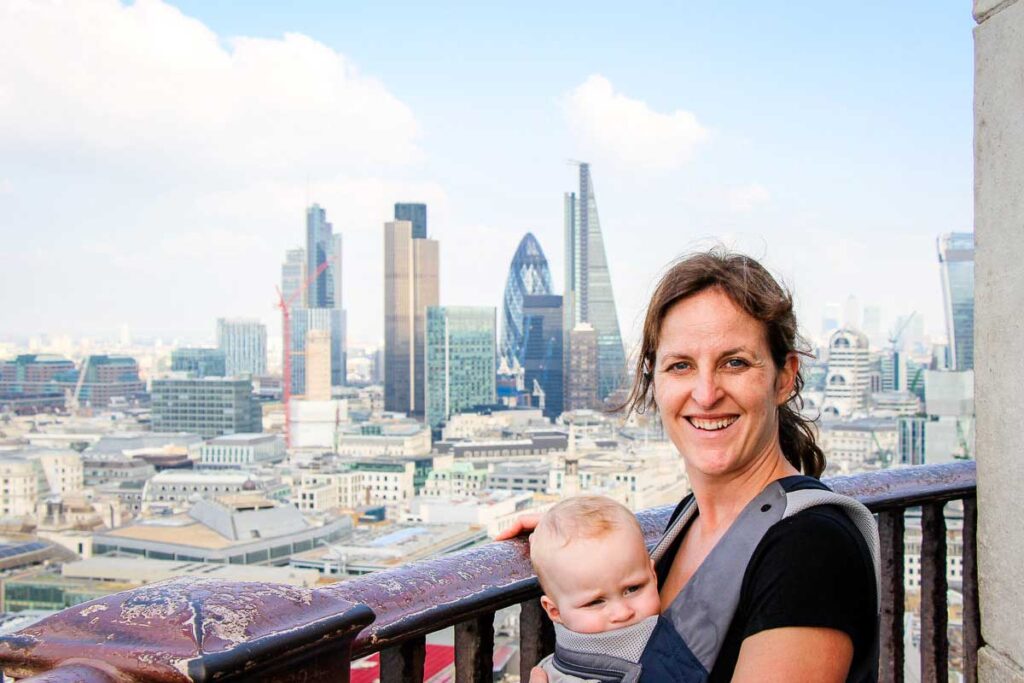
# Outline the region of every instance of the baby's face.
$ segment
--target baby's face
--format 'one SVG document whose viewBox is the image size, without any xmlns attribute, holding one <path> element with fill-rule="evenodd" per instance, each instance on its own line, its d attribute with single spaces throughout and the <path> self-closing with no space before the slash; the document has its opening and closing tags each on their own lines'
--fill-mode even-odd
<svg viewBox="0 0 1024 683">
<path fill-rule="evenodd" d="M 596 633 L 627 627 L 661 612 L 655 572 L 641 537 L 634 529 L 615 529 L 600 538 L 576 539 L 557 551 L 548 566 L 552 567 L 551 576 L 546 580 L 548 593 L 541 599 L 553 620 L 578 633 Z"/>
</svg>

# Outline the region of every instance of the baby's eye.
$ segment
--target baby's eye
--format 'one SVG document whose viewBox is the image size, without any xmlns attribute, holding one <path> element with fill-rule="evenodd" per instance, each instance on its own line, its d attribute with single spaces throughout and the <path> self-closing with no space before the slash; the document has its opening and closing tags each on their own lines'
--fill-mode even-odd
<svg viewBox="0 0 1024 683">
<path fill-rule="evenodd" d="M 643 586 L 639 584 L 630 586 L 625 589 L 625 593 L 628 595 L 636 592 L 642 589 Z"/>
<path fill-rule="evenodd" d="M 604 603 L 604 599 L 599 598 L 591 601 L 582 606 L 587 607 L 595 607 L 600 605 Z"/>
</svg>

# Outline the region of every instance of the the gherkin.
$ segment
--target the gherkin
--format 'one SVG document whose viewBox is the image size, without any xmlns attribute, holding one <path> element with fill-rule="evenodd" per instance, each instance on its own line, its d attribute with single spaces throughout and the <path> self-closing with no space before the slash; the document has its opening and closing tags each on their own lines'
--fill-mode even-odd
<svg viewBox="0 0 1024 683">
<path fill-rule="evenodd" d="M 512 259 L 504 294 L 502 338 L 500 347 L 502 356 L 507 359 L 511 366 L 513 359 L 521 365 L 525 365 L 524 322 L 524 297 L 532 295 L 552 295 L 552 285 L 550 272 L 547 260 L 538 242 L 532 233 L 527 233 L 522 239 Z"/>
<path fill-rule="evenodd" d="M 579 194 L 566 192 L 564 209 L 566 257 L 564 307 L 564 329 L 571 330 L 579 323 L 590 323 L 597 333 L 598 343 L 598 397 L 602 401 L 620 387 L 625 377 L 625 358 L 606 253 L 604 248 L 593 185 L 588 163 L 579 163 Z"/>
</svg>

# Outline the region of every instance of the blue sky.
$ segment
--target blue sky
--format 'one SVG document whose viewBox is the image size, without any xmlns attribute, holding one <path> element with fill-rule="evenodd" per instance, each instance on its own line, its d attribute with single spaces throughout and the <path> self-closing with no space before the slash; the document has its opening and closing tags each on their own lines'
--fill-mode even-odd
<svg viewBox="0 0 1024 683">
<path fill-rule="evenodd" d="M 570 158 L 590 160 L 625 337 L 631 337 L 656 274 L 672 256 L 716 240 L 761 256 L 795 288 L 804 327 L 816 333 L 824 304 L 856 295 L 862 303 L 883 305 L 885 320 L 918 309 L 930 330 L 941 330 L 941 300 L 934 242 L 938 233 L 972 229 L 972 22 L 969 2 L 843 3 L 281 3 L 88 1 L 66 11 L 44 0 L 31 8 L 4 0 L 0 2 L 0 112 L 0 200 L 0 233 L 10 265 L 0 276 L 5 312 L 1 335 L 56 333 L 111 335 L 124 322 L 137 334 L 210 340 L 217 315 L 253 315 L 274 323 L 273 294 L 284 249 L 302 243 L 304 203 L 318 200 L 347 241 L 345 283 L 351 342 L 376 342 L 382 335 L 381 226 L 393 201 L 424 200 L 430 204 L 430 232 L 441 241 L 442 303 L 498 306 L 510 257 L 525 231 L 536 233 L 561 288 L 561 194 L 575 184 Z"/>
</svg>

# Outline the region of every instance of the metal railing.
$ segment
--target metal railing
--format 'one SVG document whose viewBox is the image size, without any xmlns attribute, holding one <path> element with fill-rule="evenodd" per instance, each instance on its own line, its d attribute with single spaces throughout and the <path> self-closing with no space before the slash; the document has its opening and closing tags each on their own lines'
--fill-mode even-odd
<svg viewBox="0 0 1024 683">
<path fill-rule="evenodd" d="M 0 641 L 0 667 L 9 676 L 39 682 L 110 683 L 132 681 L 349 681 L 350 660 L 379 651 L 380 681 L 423 681 L 426 634 L 454 625 L 456 681 L 492 681 L 495 611 L 520 603 L 520 670 L 526 672 L 553 648 L 553 631 L 538 602 L 539 591 L 523 539 L 482 546 L 315 589 L 256 583 L 237 583 L 190 578 L 178 579 L 109 596 L 69 608 Z M 976 655 L 980 642 L 976 554 L 976 481 L 973 461 L 950 464 L 904 468 L 827 480 L 836 491 L 856 497 L 879 515 L 882 561 L 880 681 L 902 682 L 904 667 L 904 511 L 913 506 L 922 510 L 920 655 L 922 681 L 946 682 L 948 667 L 945 503 L 963 500 L 963 594 L 964 670 L 967 681 L 976 681 Z M 638 516 L 649 543 L 655 542 L 666 524 L 671 506 L 642 511 Z"/>
</svg>

